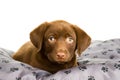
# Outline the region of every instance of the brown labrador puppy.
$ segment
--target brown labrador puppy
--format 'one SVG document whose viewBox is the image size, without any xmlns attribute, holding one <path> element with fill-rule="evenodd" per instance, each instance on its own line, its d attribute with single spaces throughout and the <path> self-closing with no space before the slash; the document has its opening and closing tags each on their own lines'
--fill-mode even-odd
<svg viewBox="0 0 120 80">
<path fill-rule="evenodd" d="M 91 39 L 87 34 L 86 32 L 85 32 L 81 29 L 75 25 L 73 25 L 65 21 L 61 20 L 57 20 L 57 21 L 50 22 L 46 22 L 42 24 L 35 29 L 30 33 L 30 37 L 31 41 L 28 42 L 21 47 L 13 56 L 14 59 L 20 61 L 27 63 L 33 66 L 34 67 L 42 69 L 50 72 L 53 73 L 58 72 L 56 71 L 77 66 L 76 57 L 76 50 L 79 55 L 88 47 L 91 41 Z"/>
</svg>

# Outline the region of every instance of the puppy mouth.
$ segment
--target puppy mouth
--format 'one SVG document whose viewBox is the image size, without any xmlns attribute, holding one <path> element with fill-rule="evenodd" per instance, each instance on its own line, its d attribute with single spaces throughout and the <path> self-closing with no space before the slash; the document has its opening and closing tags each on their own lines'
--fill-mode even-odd
<svg viewBox="0 0 120 80">
<path fill-rule="evenodd" d="M 68 61 L 62 58 L 57 58 L 56 62 L 60 64 L 64 64 L 64 63 L 68 62 Z"/>
<path fill-rule="evenodd" d="M 55 58 L 50 59 L 52 58 L 49 58 L 50 61 L 54 63 L 63 64 L 70 61 L 70 60 L 64 58 L 60 58 L 54 57 Z"/>
<path fill-rule="evenodd" d="M 72 58 L 71 57 L 69 58 L 70 57 L 64 58 L 59 58 L 57 57 L 54 61 L 59 64 L 64 64 L 70 61 L 71 61 Z"/>
</svg>

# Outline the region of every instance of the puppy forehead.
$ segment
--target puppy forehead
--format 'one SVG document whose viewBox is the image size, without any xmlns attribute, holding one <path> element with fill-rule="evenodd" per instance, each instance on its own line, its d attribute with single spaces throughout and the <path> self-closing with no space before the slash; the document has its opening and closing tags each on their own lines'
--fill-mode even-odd
<svg viewBox="0 0 120 80">
<path fill-rule="evenodd" d="M 55 24 L 50 24 L 48 30 L 47 28 L 46 34 L 54 33 L 59 34 L 64 34 L 68 33 L 74 35 L 75 33 L 73 29 L 70 24 L 56 23 L 57 24 L 53 23 Z"/>
</svg>

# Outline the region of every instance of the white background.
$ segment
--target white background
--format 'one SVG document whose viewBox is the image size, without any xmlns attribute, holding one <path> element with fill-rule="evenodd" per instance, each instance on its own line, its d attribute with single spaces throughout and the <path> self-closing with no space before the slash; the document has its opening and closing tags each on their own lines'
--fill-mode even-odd
<svg viewBox="0 0 120 80">
<path fill-rule="evenodd" d="M 46 21 L 51 21 L 60 19 L 65 20 L 69 22 L 77 25 L 87 32 L 90 36 L 91 36 L 92 40 L 105 40 L 115 38 L 120 38 L 120 28 L 119 30 L 120 24 L 120 0 L 0 0 L 0 47 L 1 47 L 15 51 L 23 44 L 27 41 L 29 40 L 29 33 L 36 27 L 40 24 Z"/>
</svg>

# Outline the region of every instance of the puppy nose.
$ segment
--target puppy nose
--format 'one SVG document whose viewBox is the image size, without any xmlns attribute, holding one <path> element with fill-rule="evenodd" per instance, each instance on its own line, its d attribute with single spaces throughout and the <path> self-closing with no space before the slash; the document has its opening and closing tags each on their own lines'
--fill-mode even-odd
<svg viewBox="0 0 120 80">
<path fill-rule="evenodd" d="M 58 58 L 63 59 L 65 58 L 65 53 L 63 52 L 58 52 L 57 55 Z"/>
</svg>

